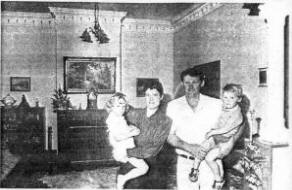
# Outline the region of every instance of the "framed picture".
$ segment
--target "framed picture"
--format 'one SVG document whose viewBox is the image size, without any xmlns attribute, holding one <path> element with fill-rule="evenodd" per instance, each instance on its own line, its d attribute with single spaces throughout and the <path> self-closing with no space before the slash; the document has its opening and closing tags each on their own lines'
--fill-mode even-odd
<svg viewBox="0 0 292 190">
<path fill-rule="evenodd" d="M 96 57 L 98 58 L 91 57 L 87 58 L 77 57 L 64 57 L 64 91 L 67 93 L 86 93 L 93 88 L 98 93 L 102 94 L 113 93 L 115 92 L 116 78 L 116 58 L 106 58 Z"/>
<path fill-rule="evenodd" d="M 29 77 L 10 77 L 10 90 L 13 91 L 30 91 L 31 89 L 31 78 Z"/>
<path fill-rule="evenodd" d="M 262 87 L 268 86 L 267 85 L 267 68 L 259 68 L 259 86 Z"/>
<path fill-rule="evenodd" d="M 292 85 L 288 82 L 292 79 L 289 79 L 289 70 L 291 70 L 289 67 L 289 53 L 290 49 L 289 44 L 289 37 L 290 39 L 289 32 L 290 25 L 289 22 L 289 16 L 288 14 L 285 18 L 284 31 L 284 113 L 285 127 L 288 128 L 289 128 L 289 124 L 291 119 L 289 117 L 289 105 L 291 100 L 289 97 L 289 91 L 292 90 L 288 87 Z"/>
<path fill-rule="evenodd" d="M 145 96 L 145 92 L 146 88 L 145 90 L 147 84 L 153 81 L 159 81 L 159 79 L 155 78 L 137 78 L 137 90 L 136 88 L 137 97 L 143 97 Z"/>
</svg>

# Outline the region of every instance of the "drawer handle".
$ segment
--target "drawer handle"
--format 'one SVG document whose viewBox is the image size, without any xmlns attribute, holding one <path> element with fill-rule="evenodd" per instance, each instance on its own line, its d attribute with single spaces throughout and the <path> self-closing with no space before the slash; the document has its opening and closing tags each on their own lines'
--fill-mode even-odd
<svg viewBox="0 0 292 190">
<path fill-rule="evenodd" d="M 81 128 L 79 129 L 86 128 L 106 128 L 103 126 L 70 126 L 69 129 L 78 129 Z"/>
</svg>

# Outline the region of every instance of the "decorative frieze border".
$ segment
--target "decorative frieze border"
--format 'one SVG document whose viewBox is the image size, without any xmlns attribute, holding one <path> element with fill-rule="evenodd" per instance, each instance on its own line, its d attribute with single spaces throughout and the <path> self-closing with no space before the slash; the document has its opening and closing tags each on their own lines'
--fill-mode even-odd
<svg viewBox="0 0 292 190">
<path fill-rule="evenodd" d="M 56 19 L 57 23 L 63 23 L 61 24 L 67 23 L 71 23 L 73 22 L 78 24 L 81 23 L 85 24 L 94 22 L 94 10 L 92 9 L 77 9 L 67 8 L 53 7 L 49 7 L 50 12 L 51 12 L 53 17 Z M 110 24 L 116 24 L 121 23 L 122 18 L 126 16 L 127 12 L 117 11 L 110 11 L 100 10 L 99 13 L 99 22 Z"/>
<path fill-rule="evenodd" d="M 24 26 L 31 26 L 47 28 L 54 28 L 54 21 L 50 13 L 40 13 L 20 12 L 15 12 L 3 11 L 1 17 L 1 25 L 4 26 L 10 26 L 8 25 L 15 26 L 19 25 Z"/>
<path fill-rule="evenodd" d="M 19 12 L 15 12 L 3 11 L 1 21 L 2 26 L 18 26 L 37 27 L 47 29 L 54 29 L 56 26 L 56 24 L 60 24 L 61 26 L 70 25 L 85 25 L 92 24 L 94 21 L 93 10 L 71 9 L 50 7 L 51 13 L 41 13 Z M 153 32 L 173 32 L 173 27 L 170 21 L 161 20 L 141 19 L 126 18 L 122 20 L 122 30 L 126 32 L 143 32 L 143 31 L 152 33 Z M 101 24 L 106 24 L 110 26 L 115 25 L 120 26 L 121 20 L 126 14 L 126 12 L 118 12 L 118 13 L 110 11 L 101 11 L 100 14 L 99 20 Z"/>
<path fill-rule="evenodd" d="M 192 8 L 185 11 L 179 15 L 172 19 L 172 23 L 175 31 L 191 23 L 192 22 L 201 18 L 218 8 L 222 6 L 222 4 L 220 3 L 205 3 L 200 6 L 193 6 Z"/>
<path fill-rule="evenodd" d="M 133 32 L 142 31 L 151 33 L 156 32 L 168 33 L 173 31 L 173 26 L 172 26 L 170 21 L 160 20 L 142 19 L 138 19 L 126 18 L 123 22 L 122 28 L 123 32 Z"/>
</svg>

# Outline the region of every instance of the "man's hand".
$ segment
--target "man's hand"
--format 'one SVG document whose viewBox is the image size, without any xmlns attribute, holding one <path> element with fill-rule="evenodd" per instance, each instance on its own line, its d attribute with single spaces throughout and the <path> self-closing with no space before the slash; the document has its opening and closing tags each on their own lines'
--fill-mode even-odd
<svg viewBox="0 0 292 190">
<path fill-rule="evenodd" d="M 203 160 L 205 157 L 207 153 L 203 147 L 197 144 L 192 144 L 189 149 L 190 149 L 191 154 L 195 157 L 201 160 Z"/>
<path fill-rule="evenodd" d="M 216 132 L 216 130 L 212 129 L 210 131 L 206 133 L 206 139 L 208 139 L 214 135 L 218 134 Z"/>
<path fill-rule="evenodd" d="M 197 144 L 191 144 L 187 143 L 184 141 L 180 139 L 180 138 L 173 134 L 170 134 L 168 138 L 168 143 L 177 148 L 184 150 L 188 152 L 194 156 L 199 158 L 200 159 L 205 157 L 207 153 L 202 146 L 201 146 Z"/>
</svg>

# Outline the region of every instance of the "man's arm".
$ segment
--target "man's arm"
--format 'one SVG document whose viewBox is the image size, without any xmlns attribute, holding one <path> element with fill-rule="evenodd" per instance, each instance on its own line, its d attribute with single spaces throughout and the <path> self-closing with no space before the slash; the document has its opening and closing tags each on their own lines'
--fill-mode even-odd
<svg viewBox="0 0 292 190">
<path fill-rule="evenodd" d="M 224 123 L 224 127 L 221 127 L 213 129 L 209 132 L 208 131 L 207 136 L 208 138 L 213 135 L 220 135 L 225 134 L 235 129 L 236 128 L 237 128 L 242 124 L 243 120 L 242 114 L 241 113 L 237 113 L 237 114 L 233 116 Z"/>
<path fill-rule="evenodd" d="M 242 123 L 241 123 L 239 128 L 237 132 L 236 131 L 236 135 L 235 133 L 233 137 L 232 138 L 232 139 L 234 142 L 234 143 L 242 136 L 246 123 L 247 122 L 243 119 Z"/>
<path fill-rule="evenodd" d="M 168 137 L 167 142 L 171 145 L 175 147 L 183 150 L 188 152 L 196 157 L 200 158 L 204 158 L 206 156 L 206 152 L 204 151 L 203 147 L 197 144 L 190 144 L 184 141 L 174 134 L 170 134 Z"/>
<path fill-rule="evenodd" d="M 206 155 L 206 151 L 205 153 L 203 147 L 197 144 L 190 144 L 184 141 L 178 137 L 175 133 L 176 129 L 176 125 L 173 121 L 170 133 L 168 136 L 167 142 L 172 146 L 176 148 L 181 149 L 187 152 L 188 152 L 194 156 L 200 158 L 204 158 Z M 171 118 L 176 118 L 177 112 L 179 109 L 175 107 L 174 108 L 172 104 L 168 104 L 167 113 L 167 115 Z"/>
</svg>

